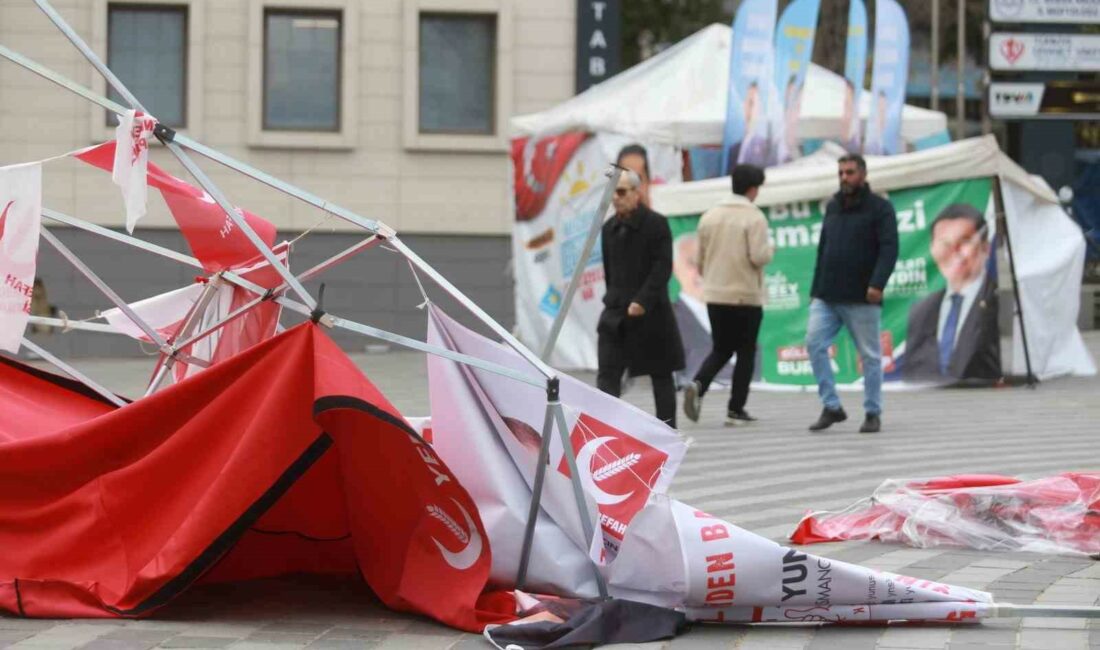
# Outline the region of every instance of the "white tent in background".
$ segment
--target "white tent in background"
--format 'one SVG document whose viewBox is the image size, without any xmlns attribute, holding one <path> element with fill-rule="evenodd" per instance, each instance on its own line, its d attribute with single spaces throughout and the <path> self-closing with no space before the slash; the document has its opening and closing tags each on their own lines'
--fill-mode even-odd
<svg viewBox="0 0 1100 650">
<path fill-rule="evenodd" d="M 1097 369 L 1078 331 L 1077 321 L 1085 243 L 1079 227 L 1066 215 L 1053 191 L 1042 178 L 1030 175 L 1000 150 L 994 136 L 983 136 L 908 154 L 867 157 L 868 175 L 874 189 L 881 192 L 973 178 L 999 178 L 1007 225 L 1012 242 L 1020 297 L 1033 374 L 1041 379 L 1067 374 L 1092 376 Z M 767 206 L 819 200 L 836 192 L 836 149 L 824 149 L 796 163 L 770 169 L 755 203 Z M 652 187 L 651 195 L 654 209 L 670 217 L 699 214 L 731 195 L 728 177 Z M 1021 377 L 1026 371 L 1018 318 L 1014 319 L 1012 367 L 1008 371 Z"/>
<path fill-rule="evenodd" d="M 730 27 L 714 23 L 668 49 L 565 102 L 542 112 L 514 117 L 511 121 L 512 137 L 543 136 L 570 131 L 609 132 L 624 135 L 648 144 L 666 144 L 678 147 L 721 144 L 726 115 L 729 66 Z M 811 64 L 807 77 L 802 103 L 800 134 L 804 139 L 839 138 L 845 79 L 821 67 Z M 910 145 L 946 131 L 946 116 L 940 112 L 907 105 L 903 108 L 902 137 Z M 870 98 L 866 92 L 859 110 L 864 123 L 869 112 Z"/>
</svg>

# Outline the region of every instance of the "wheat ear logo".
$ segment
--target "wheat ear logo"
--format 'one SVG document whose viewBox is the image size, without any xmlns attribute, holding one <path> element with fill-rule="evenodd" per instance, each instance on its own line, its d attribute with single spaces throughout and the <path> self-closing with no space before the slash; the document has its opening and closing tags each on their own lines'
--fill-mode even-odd
<svg viewBox="0 0 1100 650">
<path fill-rule="evenodd" d="M 471 567 L 481 557 L 483 542 L 481 536 L 473 520 L 465 508 L 456 499 L 451 499 L 461 512 L 466 524 L 465 529 L 440 507 L 431 503 L 426 508 L 429 515 L 443 524 L 463 546 L 462 550 L 455 552 L 449 550 L 433 537 L 432 539 L 446 562 L 455 569 L 465 570 Z"/>
</svg>

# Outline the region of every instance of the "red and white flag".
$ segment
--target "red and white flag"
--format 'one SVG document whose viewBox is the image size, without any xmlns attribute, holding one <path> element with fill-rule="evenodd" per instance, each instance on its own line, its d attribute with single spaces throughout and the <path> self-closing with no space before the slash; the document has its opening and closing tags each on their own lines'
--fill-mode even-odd
<svg viewBox="0 0 1100 650">
<path fill-rule="evenodd" d="M 166 204 L 193 252 L 209 274 L 252 262 L 258 253 L 257 249 L 207 192 L 171 175 L 153 163 L 148 163 L 148 174 L 143 176 L 149 185 L 159 190 Z M 114 140 L 73 153 L 77 159 L 104 170 L 112 170 L 119 148 Z M 261 217 L 237 207 L 244 220 L 268 246 L 273 245 L 276 234 L 275 226 Z"/>
<path fill-rule="evenodd" d="M 132 233 L 138 220 L 146 215 L 147 195 L 148 144 L 156 123 L 156 119 L 139 111 L 132 110 L 119 117 L 119 124 L 116 128 L 116 145 L 112 171 L 112 181 L 121 188 L 126 209 L 126 221 L 127 231 Z"/>
<path fill-rule="evenodd" d="M 0 349 L 14 353 L 18 351 L 29 318 L 36 268 L 36 258 L 40 233 L 41 211 L 41 164 L 35 163 L 0 168 L 0 280 Z"/>
</svg>

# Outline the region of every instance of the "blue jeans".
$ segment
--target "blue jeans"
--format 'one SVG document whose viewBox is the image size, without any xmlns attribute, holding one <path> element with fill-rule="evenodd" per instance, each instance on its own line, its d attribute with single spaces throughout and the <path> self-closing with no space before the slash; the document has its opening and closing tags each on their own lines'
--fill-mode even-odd
<svg viewBox="0 0 1100 650">
<path fill-rule="evenodd" d="M 864 409 L 867 414 L 881 415 L 882 407 L 881 391 L 883 376 L 881 362 L 881 350 L 880 331 L 881 309 L 879 305 L 852 303 L 829 303 L 816 298 L 811 301 L 806 342 L 820 397 L 825 407 L 831 409 L 841 409 L 841 403 L 836 391 L 836 383 L 828 352 L 842 325 L 847 328 L 861 356 L 864 379 Z"/>
</svg>

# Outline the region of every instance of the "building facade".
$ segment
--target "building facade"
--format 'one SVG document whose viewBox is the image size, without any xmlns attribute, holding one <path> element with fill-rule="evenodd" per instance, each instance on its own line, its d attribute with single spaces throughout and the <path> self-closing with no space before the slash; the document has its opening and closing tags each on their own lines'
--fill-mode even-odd
<svg viewBox="0 0 1100 650">
<path fill-rule="evenodd" d="M 541 110 L 569 98 L 574 92 L 576 3 L 572 0 L 55 0 L 54 5 L 159 120 L 195 139 L 361 215 L 384 222 L 507 327 L 513 322 L 509 235 L 511 220 L 508 120 L 513 115 Z M 6 61 L 0 61 L 0 165 L 43 159 L 112 138 L 114 120 L 102 109 Z M 419 289 L 402 257 L 376 248 L 329 276 L 331 311 L 419 338 L 426 328 Z M 231 201 L 269 219 L 287 239 L 311 231 L 297 243 L 291 268 L 303 269 L 362 237 L 345 222 L 209 161 L 200 162 Z M 106 95 L 106 83 L 29 0 L 0 2 L 0 43 Z M 151 256 L 57 227 L 53 230 L 130 301 L 188 283 L 194 272 L 168 266 Z M 44 172 L 44 205 L 100 224 L 119 228 L 125 220 L 120 194 L 104 173 L 65 159 L 48 163 Z M 51 303 L 73 318 L 88 317 L 107 302 L 44 246 L 38 267 Z M 187 250 L 158 194 L 150 192 L 150 211 L 135 234 L 181 250 Z M 124 351 L 92 336 L 53 338 L 63 351 L 74 355 Z M 184 178 L 186 173 L 158 143 L 150 159 Z"/>
</svg>

